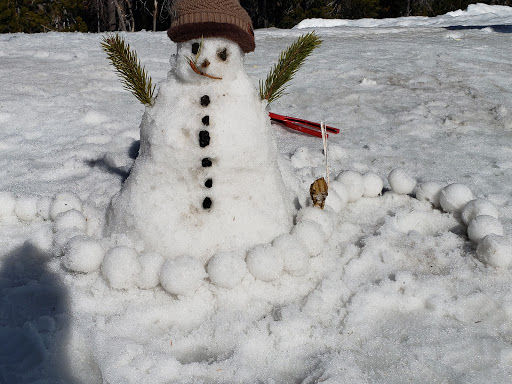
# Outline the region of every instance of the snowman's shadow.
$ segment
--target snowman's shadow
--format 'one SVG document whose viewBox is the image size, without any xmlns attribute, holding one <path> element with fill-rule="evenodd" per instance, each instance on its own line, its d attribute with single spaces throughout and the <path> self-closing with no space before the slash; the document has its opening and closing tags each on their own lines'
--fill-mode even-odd
<svg viewBox="0 0 512 384">
<path fill-rule="evenodd" d="M 69 309 L 68 296 L 59 276 L 49 270 L 45 264 L 47 256 L 27 242 L 3 258 L 2 267 L 0 271 L 0 346 L 0 384 L 14 383 L 21 384 L 41 381 L 56 383 L 74 383 L 67 366 L 65 354 L 69 329 Z"/>
<path fill-rule="evenodd" d="M 86 160 L 85 163 L 89 166 L 93 168 L 97 168 L 101 170 L 115 175 L 120 177 L 123 183 L 130 175 L 131 167 L 124 166 L 120 167 L 113 164 L 109 157 L 107 155 L 103 155 L 103 156 L 97 159 L 90 160 Z M 127 153 L 130 159 L 135 160 L 138 156 L 140 148 L 140 140 L 134 140 L 128 149 Z"/>
</svg>

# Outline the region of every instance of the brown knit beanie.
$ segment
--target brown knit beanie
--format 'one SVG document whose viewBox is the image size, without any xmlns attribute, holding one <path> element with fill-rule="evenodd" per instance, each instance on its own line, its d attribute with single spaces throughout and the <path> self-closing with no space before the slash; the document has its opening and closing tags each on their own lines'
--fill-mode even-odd
<svg viewBox="0 0 512 384">
<path fill-rule="evenodd" d="M 237 43 L 245 53 L 252 52 L 255 48 L 254 34 L 251 20 L 248 14 L 241 6 L 238 0 L 176 0 L 174 7 L 174 17 L 171 26 L 167 32 L 170 39 L 175 42 L 183 42 L 203 37 L 221 37 L 229 39 Z"/>
</svg>

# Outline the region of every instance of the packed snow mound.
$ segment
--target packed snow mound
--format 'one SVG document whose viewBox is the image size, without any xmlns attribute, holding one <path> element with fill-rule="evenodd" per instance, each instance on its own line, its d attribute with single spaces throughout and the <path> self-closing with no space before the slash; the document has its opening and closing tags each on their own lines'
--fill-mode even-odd
<svg viewBox="0 0 512 384">
<path fill-rule="evenodd" d="M 294 27 L 295 29 L 316 28 L 349 27 L 369 28 L 390 27 L 448 27 L 458 25 L 470 26 L 501 25 L 510 25 L 510 21 L 512 16 L 512 7 L 506 6 L 490 5 L 480 3 L 476 4 L 470 4 L 466 10 L 459 10 L 435 17 L 404 17 L 388 19 L 362 19 L 356 20 L 334 19 L 306 19 L 302 21 Z"/>
</svg>

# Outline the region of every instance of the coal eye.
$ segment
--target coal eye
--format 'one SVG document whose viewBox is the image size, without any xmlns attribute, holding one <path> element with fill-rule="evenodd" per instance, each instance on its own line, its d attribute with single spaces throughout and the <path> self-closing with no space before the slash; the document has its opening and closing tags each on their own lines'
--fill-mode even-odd
<svg viewBox="0 0 512 384">
<path fill-rule="evenodd" d="M 200 44 L 196 42 L 192 44 L 192 53 L 195 55 L 199 52 Z"/>
<path fill-rule="evenodd" d="M 228 56 L 227 49 L 228 48 L 223 48 L 217 52 L 217 56 L 218 56 L 220 60 L 225 61 L 226 61 Z"/>
</svg>

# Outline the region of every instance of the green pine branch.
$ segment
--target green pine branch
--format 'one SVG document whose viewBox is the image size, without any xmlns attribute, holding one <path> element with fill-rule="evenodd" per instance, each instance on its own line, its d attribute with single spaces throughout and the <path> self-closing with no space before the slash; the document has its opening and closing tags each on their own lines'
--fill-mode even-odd
<svg viewBox="0 0 512 384">
<path fill-rule="evenodd" d="M 153 96 L 155 88 L 152 84 L 152 80 L 147 74 L 144 67 L 142 67 L 135 51 L 131 50 L 129 45 L 117 34 L 108 34 L 102 38 L 101 45 L 111 63 L 114 67 L 123 84 L 124 88 L 131 92 L 142 104 L 150 106 L 153 104 Z"/>
<path fill-rule="evenodd" d="M 274 66 L 269 73 L 265 81 L 260 81 L 260 93 L 261 99 L 265 99 L 270 103 L 283 95 L 289 81 L 292 80 L 297 71 L 301 68 L 306 59 L 312 52 L 316 48 L 323 42 L 314 31 L 301 36 L 289 47 L 285 50 L 281 52 L 278 62 Z"/>
</svg>

